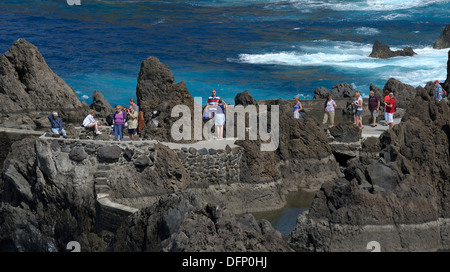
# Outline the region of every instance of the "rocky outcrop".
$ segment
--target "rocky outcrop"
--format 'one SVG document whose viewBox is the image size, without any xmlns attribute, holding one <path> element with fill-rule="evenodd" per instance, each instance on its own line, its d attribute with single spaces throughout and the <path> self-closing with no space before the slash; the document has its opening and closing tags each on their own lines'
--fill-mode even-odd
<svg viewBox="0 0 450 272">
<path fill-rule="evenodd" d="M 433 251 L 449 248 L 450 220 L 449 190 L 450 166 L 449 150 L 450 134 L 450 106 L 443 101 L 435 103 L 424 89 L 420 89 L 408 108 L 400 124 L 382 134 L 378 143 L 372 139 L 363 149 L 368 154 L 379 154 L 380 158 L 370 158 L 370 156 L 362 156 L 349 162 L 349 166 L 345 172 L 345 178 L 325 183 L 317 194 L 308 212 L 299 216 L 295 230 L 291 234 L 289 240 L 291 246 L 305 250 L 324 251 L 365 251 L 369 242 L 374 241 L 379 242 L 382 251 Z"/>
<path fill-rule="evenodd" d="M 416 88 L 410 85 L 402 83 L 394 78 L 390 78 L 386 83 L 383 89 L 383 91 L 393 92 L 396 102 L 397 109 L 398 108 L 407 108 L 409 104 L 414 98 L 416 96 L 417 92 Z"/>
<path fill-rule="evenodd" d="M 433 48 L 436 49 L 440 49 L 449 48 L 450 46 L 450 25 L 446 25 L 442 33 L 438 39 L 437 39 L 433 45 Z"/>
<path fill-rule="evenodd" d="M 119 229 L 114 246 L 115 251 L 133 252 L 152 251 L 175 252 L 192 252 L 196 251 L 219 252 L 231 251 L 236 252 L 266 252 L 293 251 L 282 238 L 280 233 L 274 229 L 268 221 L 264 220 L 257 221 L 252 215 L 248 214 L 238 218 L 229 212 L 222 206 L 208 204 L 200 198 L 192 194 L 173 195 L 163 198 L 152 206 L 144 209 L 129 218 L 128 222 Z"/>
<path fill-rule="evenodd" d="M 249 92 L 250 91 L 246 90 L 242 92 L 237 94 L 235 97 L 235 105 L 240 105 L 244 106 L 251 105 L 256 105 L 257 103 L 257 102 Z"/>
<path fill-rule="evenodd" d="M 327 88 L 323 87 L 319 87 L 314 90 L 314 95 L 313 99 L 327 99 L 330 92 Z"/>
<path fill-rule="evenodd" d="M 19 39 L 13 44 L 5 54 L 0 56 L 0 99 L 2 102 L 0 106 L 0 124 L 5 127 L 9 127 L 31 129 L 38 129 L 42 126 L 51 127 L 46 117 L 51 111 L 56 110 L 65 121 L 76 122 L 80 122 L 86 113 L 86 106 L 80 102 L 74 90 L 70 87 L 58 76 L 52 71 L 45 61 L 44 58 L 35 46 L 23 39 Z M 43 117 L 43 121 L 37 120 Z"/>
<path fill-rule="evenodd" d="M 138 103 L 140 110 L 144 112 L 145 116 L 145 126 L 142 132 L 143 137 L 163 141 L 174 141 L 171 134 L 171 128 L 173 124 L 178 118 L 171 117 L 172 108 L 177 105 L 185 105 L 191 112 L 191 121 L 193 117 L 194 101 L 184 82 L 176 83 L 173 75 L 168 66 L 162 63 L 156 57 L 149 57 L 141 63 L 136 92 Z M 151 115 L 153 111 L 157 111 L 159 115 L 156 119 L 160 125 L 156 126 L 152 121 Z"/>
<path fill-rule="evenodd" d="M 336 85 L 331 89 L 331 93 L 334 99 L 335 98 L 353 98 L 355 93 L 357 90 L 353 88 L 353 86 L 345 82 Z"/>
<path fill-rule="evenodd" d="M 93 101 L 94 102 L 90 105 L 90 109 L 94 109 L 95 111 L 95 115 L 98 119 L 100 117 L 105 118 L 109 115 L 113 115 L 114 114 L 114 110 L 110 104 L 106 99 L 103 94 L 99 91 L 95 90 L 92 97 Z"/>
<path fill-rule="evenodd" d="M 295 103 L 293 100 L 287 100 L 279 99 L 277 100 L 259 101 L 259 106 L 264 105 L 268 107 L 279 106 L 279 143 L 278 148 L 274 151 L 261 151 L 260 146 L 262 142 L 248 140 L 240 141 L 236 141 L 236 144 L 242 146 L 244 150 L 241 166 L 241 173 L 252 173 L 252 175 L 241 175 L 241 180 L 246 183 L 267 182 L 272 182 L 281 181 L 280 185 L 277 185 L 280 195 L 283 196 L 287 190 L 293 191 L 301 187 L 313 190 L 318 189 L 325 180 L 331 180 L 339 177 L 340 173 L 337 162 L 334 157 L 325 132 L 321 129 L 320 125 L 315 118 L 303 112 L 301 119 L 294 119 L 292 115 L 292 108 Z"/>
<path fill-rule="evenodd" d="M 388 45 L 384 44 L 383 44 L 377 40 L 376 40 L 373 46 L 372 51 L 369 57 L 376 58 L 388 58 L 400 56 L 412 56 L 416 55 L 416 54 L 411 47 L 407 47 L 401 50 L 392 51 Z"/>
<path fill-rule="evenodd" d="M 14 143 L 11 152 L 5 162 L 0 181 L 0 232 L 0 251 L 38 251 L 42 252 L 63 251 L 69 241 L 78 241 L 86 251 L 95 244 L 99 244 L 101 239 L 92 233 L 95 222 L 95 198 L 93 188 L 93 172 L 95 168 L 91 161 L 76 162 L 71 160 L 68 153 L 61 151 L 57 141 L 49 142 L 28 138 L 22 141 Z"/>
</svg>

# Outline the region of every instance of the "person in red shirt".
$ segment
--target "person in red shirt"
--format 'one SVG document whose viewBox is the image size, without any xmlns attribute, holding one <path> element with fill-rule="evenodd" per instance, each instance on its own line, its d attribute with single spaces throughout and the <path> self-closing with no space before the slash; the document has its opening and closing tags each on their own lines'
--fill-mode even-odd
<svg viewBox="0 0 450 272">
<path fill-rule="evenodd" d="M 384 112 L 384 117 L 385 121 L 384 125 L 387 126 L 388 126 L 388 121 L 387 123 L 388 118 L 386 110 L 386 104 L 385 102 L 389 101 L 390 97 L 389 96 L 389 91 L 385 90 L 384 95 L 383 102 L 384 108 L 383 106 Z"/>
<path fill-rule="evenodd" d="M 385 101 L 386 110 L 387 114 L 387 121 L 389 124 L 389 128 L 391 129 L 394 125 L 393 121 L 393 117 L 395 110 L 396 102 L 393 94 L 392 92 L 388 94 L 390 99 L 387 101 Z"/>
</svg>

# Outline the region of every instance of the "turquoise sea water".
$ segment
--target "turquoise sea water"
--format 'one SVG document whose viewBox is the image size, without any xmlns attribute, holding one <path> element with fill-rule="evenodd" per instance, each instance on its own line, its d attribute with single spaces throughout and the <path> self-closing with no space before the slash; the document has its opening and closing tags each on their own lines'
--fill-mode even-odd
<svg viewBox="0 0 450 272">
<path fill-rule="evenodd" d="M 230 104 L 234 104 L 234 95 L 248 89 L 256 99 L 291 98 L 299 94 L 302 98 L 312 98 L 314 88 L 323 86 L 329 89 L 335 84 L 346 82 L 367 94 L 370 83 L 382 88 L 390 76 L 414 86 L 423 85 L 432 80 L 446 78 L 447 49 L 435 50 L 431 47 L 449 21 L 450 1 L 430 0 L 385 1 L 381 0 L 321 1 L 316 0 L 188 1 L 148 1 L 80 0 L 80 5 L 69 6 L 66 0 L 41 1 L 37 0 L 6 1 L 0 2 L 0 53 L 4 52 L 19 38 L 24 38 L 37 46 L 52 69 L 75 89 L 80 98 L 91 104 L 93 90 L 100 90 L 112 104 L 126 104 L 129 98 L 135 96 L 137 78 L 141 61 L 150 56 L 155 56 L 168 65 L 175 76 L 176 82 L 184 81 L 192 95 L 202 97 L 205 101 L 213 89 Z M 419 54 L 413 57 L 401 57 L 384 60 L 368 58 L 373 42 L 378 39 L 395 50 L 410 46 Z"/>
</svg>

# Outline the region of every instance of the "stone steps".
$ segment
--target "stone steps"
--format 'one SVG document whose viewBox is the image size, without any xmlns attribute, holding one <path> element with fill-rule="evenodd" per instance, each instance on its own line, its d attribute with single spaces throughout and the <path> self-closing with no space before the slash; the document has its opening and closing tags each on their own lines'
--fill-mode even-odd
<svg viewBox="0 0 450 272">
<path fill-rule="evenodd" d="M 98 213 L 98 228 L 101 230 L 107 230 L 113 232 L 115 232 L 120 226 L 130 215 L 139 211 L 139 209 L 132 207 L 113 202 L 110 198 L 110 193 L 109 195 L 111 189 L 108 183 L 109 173 L 111 166 L 107 164 L 98 164 L 96 173 L 94 171 L 94 186 L 96 198 L 97 203 L 99 208 Z"/>
</svg>

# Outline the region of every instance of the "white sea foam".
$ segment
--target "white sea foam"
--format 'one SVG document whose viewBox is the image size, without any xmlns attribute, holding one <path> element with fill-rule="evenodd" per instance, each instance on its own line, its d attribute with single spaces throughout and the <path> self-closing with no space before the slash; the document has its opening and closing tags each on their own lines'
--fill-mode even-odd
<svg viewBox="0 0 450 272">
<path fill-rule="evenodd" d="M 345 73 L 354 74 L 362 73 L 367 74 L 372 74 L 374 78 L 380 78 L 387 79 L 393 77 L 403 81 L 402 82 L 416 86 L 433 79 L 441 79 L 446 77 L 447 59 L 448 50 L 437 50 L 429 47 L 414 49 L 417 55 L 410 57 L 397 57 L 386 59 L 379 59 L 367 57 L 371 54 L 372 44 L 363 44 L 352 42 L 336 42 L 325 40 L 311 42 L 305 45 L 295 46 L 295 50 L 287 51 L 253 54 L 240 54 L 235 61 L 242 63 L 257 65 L 279 65 L 305 67 L 330 67 Z M 402 48 L 391 47 L 392 50 L 397 50 Z"/>
<path fill-rule="evenodd" d="M 394 13 L 392 14 L 384 15 L 380 17 L 382 20 L 391 21 L 399 19 L 404 19 L 409 18 L 412 16 L 408 14 L 404 14 Z"/>
<path fill-rule="evenodd" d="M 244 1 L 240 0 L 223 0 L 217 1 L 202 0 L 194 2 L 196 5 L 211 6 L 241 6 L 251 4 L 267 4 L 267 8 L 278 9 L 278 6 L 285 6 L 289 4 L 302 10 L 301 11 L 319 9 L 329 9 L 339 11 L 388 11 L 422 7 L 434 4 L 446 3 L 449 0 L 355 0 L 348 0 L 344 1 L 340 0 L 248 0 Z"/>
<path fill-rule="evenodd" d="M 449 0 L 364 0 L 352 1 L 330 0 L 318 1 L 320 0 L 290 0 L 291 3 L 296 7 L 300 9 L 313 9 L 311 8 L 320 9 L 329 9 L 339 11 L 387 11 L 407 9 L 427 6 L 433 4 L 445 3 Z M 285 2 L 284 0 L 279 2 Z"/>
<path fill-rule="evenodd" d="M 381 31 L 376 28 L 364 27 L 360 27 L 355 29 L 356 34 L 363 35 L 375 35 L 381 33 L 379 32 Z"/>
</svg>

